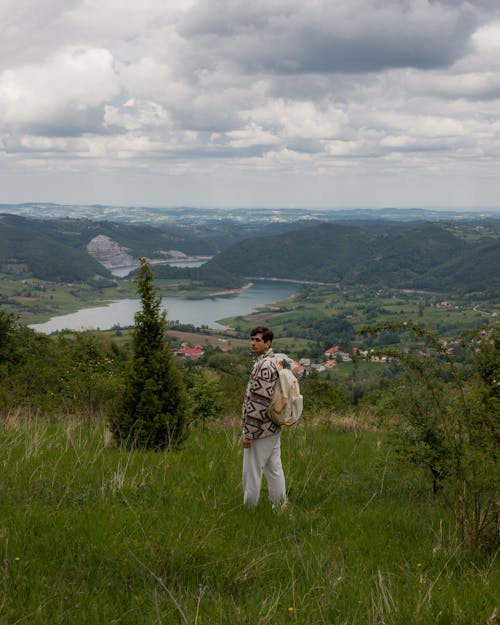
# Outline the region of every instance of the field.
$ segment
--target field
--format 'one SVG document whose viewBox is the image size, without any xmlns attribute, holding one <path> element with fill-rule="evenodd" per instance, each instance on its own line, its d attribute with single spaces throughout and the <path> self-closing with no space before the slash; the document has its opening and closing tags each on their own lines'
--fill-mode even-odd
<svg viewBox="0 0 500 625">
<path fill-rule="evenodd" d="M 427 625 L 431 624 L 496 625 L 499 621 L 498 594 L 500 571 L 494 555 L 471 555 L 456 538 L 452 522 L 440 500 L 433 499 L 427 478 L 418 470 L 400 466 L 384 434 L 372 431 L 341 431 L 304 425 L 283 434 L 283 456 L 290 497 L 289 506 L 274 512 L 264 496 L 256 510 L 246 510 L 241 505 L 239 428 L 217 426 L 193 433 L 180 451 L 171 453 L 129 452 L 111 447 L 103 423 L 24 420 L 14 415 L 1 425 L 0 534 L 2 553 L 0 624 L 131 624 L 233 625 L 244 624 Z"/>
<path fill-rule="evenodd" d="M 234 317 L 221 320 L 227 326 L 247 328 L 256 323 L 269 322 L 274 327 L 293 325 L 296 320 L 308 317 L 313 325 L 316 320 L 324 316 L 333 316 L 349 319 L 357 331 L 370 324 L 408 320 L 417 321 L 431 328 L 443 330 L 454 334 L 466 329 L 478 328 L 500 314 L 499 301 L 482 302 L 478 306 L 473 300 L 436 293 L 409 292 L 402 290 L 391 290 L 383 291 L 366 288 L 342 287 L 322 287 L 305 287 L 291 299 L 274 304 L 267 312 L 265 310 L 246 317 Z M 281 311 L 275 312 L 275 307 L 279 307 Z"/>
</svg>

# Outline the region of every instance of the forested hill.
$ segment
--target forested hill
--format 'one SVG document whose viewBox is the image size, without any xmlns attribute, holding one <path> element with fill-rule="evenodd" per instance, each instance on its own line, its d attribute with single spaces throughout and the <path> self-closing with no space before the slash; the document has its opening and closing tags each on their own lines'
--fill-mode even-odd
<svg viewBox="0 0 500 625">
<path fill-rule="evenodd" d="M 133 257 L 145 256 L 150 258 L 159 255 L 161 250 L 180 250 L 187 254 L 211 255 L 217 251 L 216 247 L 208 241 L 188 231 L 171 227 L 167 229 L 150 226 L 131 225 L 112 222 L 98 222 L 85 219 L 71 219 L 41 220 L 0 213 L 0 270 L 10 273 L 18 272 L 31 274 L 38 278 L 57 281 L 85 281 L 93 277 L 107 278 L 112 274 L 88 253 L 87 246 L 91 240 L 100 235 L 108 237 L 123 248 Z"/>
<path fill-rule="evenodd" d="M 87 244 L 97 236 L 105 236 L 135 259 L 142 256 L 152 259 L 164 258 L 165 251 L 176 250 L 188 255 L 211 256 L 228 246 L 249 237 L 257 236 L 263 233 L 275 234 L 303 227 L 300 222 L 268 224 L 257 223 L 241 223 L 229 220 L 216 220 L 212 223 L 190 224 L 164 224 L 160 226 L 122 223 L 114 221 L 97 221 L 83 218 L 37 219 L 0 212 L 0 272 L 13 273 L 27 273 L 41 279 L 60 281 L 85 281 L 94 276 L 110 277 L 109 271 L 87 252 Z"/>
<path fill-rule="evenodd" d="M 206 271 L 221 269 L 240 276 L 257 277 L 271 277 L 326 282 L 422 289 L 456 291 L 464 293 L 482 292 L 493 295 L 500 293 L 500 228 L 437 223 L 423 223 L 397 226 L 385 231 L 338 224 L 326 223 L 279 235 L 249 239 L 224 250 L 206 265 Z"/>
</svg>

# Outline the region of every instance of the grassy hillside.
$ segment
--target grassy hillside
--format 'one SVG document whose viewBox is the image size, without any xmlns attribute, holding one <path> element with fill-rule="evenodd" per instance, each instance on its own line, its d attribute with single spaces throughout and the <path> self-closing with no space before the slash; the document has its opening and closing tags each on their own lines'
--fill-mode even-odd
<svg viewBox="0 0 500 625">
<path fill-rule="evenodd" d="M 398 466 L 381 434 L 301 427 L 283 435 L 283 459 L 290 492 L 289 507 L 274 514 L 264 495 L 256 511 L 245 510 L 241 505 L 239 429 L 219 427 L 194 434 L 179 453 L 128 452 L 107 447 L 103 426 L 74 422 L 21 421 L 13 417 L 2 424 L 0 458 L 4 471 L 0 487 L 1 505 L 2 586 L 1 623 L 60 624 L 84 625 L 90 623 L 212 625 L 282 624 L 417 625 L 441 624 L 470 625 L 496 623 L 496 594 L 500 581 L 500 570 L 494 557 L 469 555 L 453 537 L 452 522 L 443 507 L 432 498 L 419 472 Z"/>
</svg>

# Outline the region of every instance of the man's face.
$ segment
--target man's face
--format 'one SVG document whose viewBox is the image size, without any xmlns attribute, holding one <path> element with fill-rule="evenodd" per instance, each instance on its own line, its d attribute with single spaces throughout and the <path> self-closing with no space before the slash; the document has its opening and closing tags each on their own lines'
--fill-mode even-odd
<svg viewBox="0 0 500 625">
<path fill-rule="evenodd" d="M 269 349 L 271 345 L 271 341 L 264 341 L 260 333 L 251 337 L 251 351 L 258 356 L 263 354 Z"/>
</svg>

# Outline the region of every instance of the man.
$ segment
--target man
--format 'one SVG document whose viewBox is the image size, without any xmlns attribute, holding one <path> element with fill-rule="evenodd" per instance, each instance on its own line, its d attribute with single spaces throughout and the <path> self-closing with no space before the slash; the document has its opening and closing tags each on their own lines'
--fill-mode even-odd
<svg viewBox="0 0 500 625">
<path fill-rule="evenodd" d="M 275 507 L 286 501 L 286 488 L 280 453 L 280 435 L 281 427 L 273 423 L 267 415 L 267 409 L 270 404 L 278 378 L 278 370 L 273 358 L 274 354 L 272 348 L 273 332 L 265 326 L 258 326 L 251 331 L 251 351 L 257 357 L 252 369 L 246 391 L 242 409 L 243 427 L 243 478 L 244 504 L 252 507 L 257 505 L 259 499 L 263 472 L 265 474 L 268 486 L 269 497 Z"/>
</svg>

